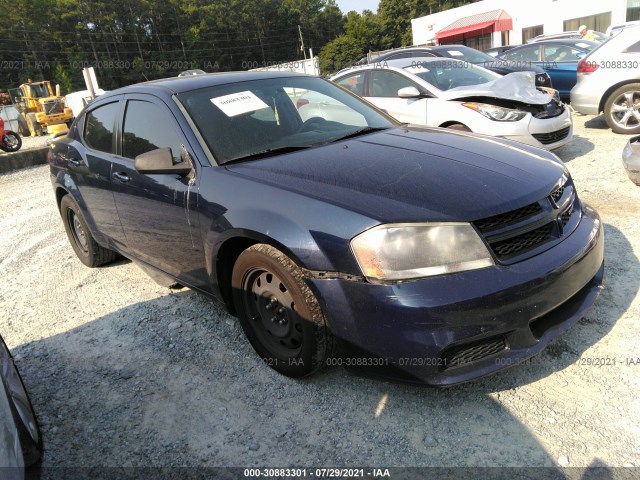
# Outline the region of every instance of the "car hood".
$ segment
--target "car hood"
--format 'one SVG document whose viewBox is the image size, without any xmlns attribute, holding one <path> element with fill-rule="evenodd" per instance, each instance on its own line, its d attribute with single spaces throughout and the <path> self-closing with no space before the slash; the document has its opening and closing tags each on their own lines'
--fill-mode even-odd
<svg viewBox="0 0 640 480">
<path fill-rule="evenodd" d="M 535 74 L 532 72 L 515 72 L 490 82 L 478 85 L 457 87 L 443 92 L 441 98 L 448 100 L 471 97 L 490 97 L 516 101 L 531 104 L 545 105 L 552 101 L 553 97 L 538 90 L 535 85 Z"/>
<path fill-rule="evenodd" d="M 470 221 L 518 208 L 547 196 L 565 172 L 564 165 L 553 154 L 515 142 L 443 129 L 408 126 L 391 129 L 298 152 L 224 166 L 229 172 L 342 207 L 383 222 L 438 221 Z"/>
</svg>

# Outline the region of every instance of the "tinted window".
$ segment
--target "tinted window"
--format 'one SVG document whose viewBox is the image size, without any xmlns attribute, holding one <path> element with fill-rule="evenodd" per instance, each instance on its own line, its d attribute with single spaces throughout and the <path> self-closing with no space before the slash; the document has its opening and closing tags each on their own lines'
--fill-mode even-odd
<svg viewBox="0 0 640 480">
<path fill-rule="evenodd" d="M 84 139 L 87 146 L 93 149 L 108 153 L 112 153 L 113 137 L 113 133 L 116 117 L 119 111 L 119 102 L 114 102 L 97 108 L 86 114 Z"/>
<path fill-rule="evenodd" d="M 417 88 L 417 85 L 405 77 L 394 72 L 382 70 L 375 71 L 376 70 L 370 72 L 371 77 L 371 82 L 369 96 L 374 97 L 398 97 L 398 90 L 403 88 L 412 86 Z"/>
<path fill-rule="evenodd" d="M 181 142 L 175 130 L 177 126 L 175 120 L 167 114 L 158 106 L 150 102 L 134 100 L 129 100 L 127 104 L 123 129 L 123 156 L 132 159 L 141 154 L 160 148 L 170 147 L 175 162 L 181 162 Z"/>
<path fill-rule="evenodd" d="M 342 78 L 336 81 L 337 84 L 347 89 L 353 93 L 360 96 L 364 96 L 364 92 L 365 72 L 350 75 Z"/>
<path fill-rule="evenodd" d="M 524 61 L 528 62 L 535 61 L 539 61 L 539 46 L 529 46 L 522 48 L 511 50 L 502 56 L 502 58 L 507 60 L 514 61 Z"/>
<path fill-rule="evenodd" d="M 584 54 L 578 49 L 563 45 L 544 45 L 544 56 L 546 61 L 557 62 L 563 62 L 578 61 Z"/>
</svg>

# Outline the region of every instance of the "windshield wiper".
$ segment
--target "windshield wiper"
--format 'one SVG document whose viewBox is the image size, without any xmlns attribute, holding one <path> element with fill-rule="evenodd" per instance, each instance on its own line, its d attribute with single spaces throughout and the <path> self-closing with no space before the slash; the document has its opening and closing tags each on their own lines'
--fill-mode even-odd
<svg viewBox="0 0 640 480">
<path fill-rule="evenodd" d="M 250 154 L 223 162 L 223 164 L 226 164 L 251 160 L 267 157 L 273 155 L 287 153 L 301 150 L 311 148 L 313 145 L 304 145 L 300 146 L 284 146 L 272 148 Z"/>
<path fill-rule="evenodd" d="M 359 136 L 370 133 L 389 129 L 391 127 L 367 127 L 360 129 L 340 137 L 331 140 L 327 143 L 332 143 Z"/>
</svg>

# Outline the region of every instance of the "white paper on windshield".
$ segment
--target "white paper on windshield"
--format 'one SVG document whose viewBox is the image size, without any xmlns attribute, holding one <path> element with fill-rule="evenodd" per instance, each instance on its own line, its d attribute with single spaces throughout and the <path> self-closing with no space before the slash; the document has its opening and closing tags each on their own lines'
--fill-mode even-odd
<svg viewBox="0 0 640 480">
<path fill-rule="evenodd" d="M 463 56 L 464 54 L 462 52 L 453 50 L 454 51 L 448 51 L 448 53 L 452 56 Z"/>
<path fill-rule="evenodd" d="M 266 108 L 268 108 L 268 105 L 250 91 L 246 91 L 213 98 L 209 100 L 229 117 L 232 117 L 246 113 Z"/>
<path fill-rule="evenodd" d="M 589 44 L 583 43 L 578 43 L 576 44 L 578 47 L 585 48 L 589 48 L 590 46 Z"/>
</svg>

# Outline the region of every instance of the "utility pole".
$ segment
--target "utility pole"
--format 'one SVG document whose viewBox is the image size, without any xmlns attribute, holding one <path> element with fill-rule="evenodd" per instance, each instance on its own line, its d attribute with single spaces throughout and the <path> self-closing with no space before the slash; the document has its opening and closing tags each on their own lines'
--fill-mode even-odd
<svg viewBox="0 0 640 480">
<path fill-rule="evenodd" d="M 299 34 L 300 38 L 301 46 L 301 50 L 303 53 L 305 61 L 306 59 L 306 51 L 305 51 L 303 38 L 300 25 L 298 25 Z"/>
</svg>

